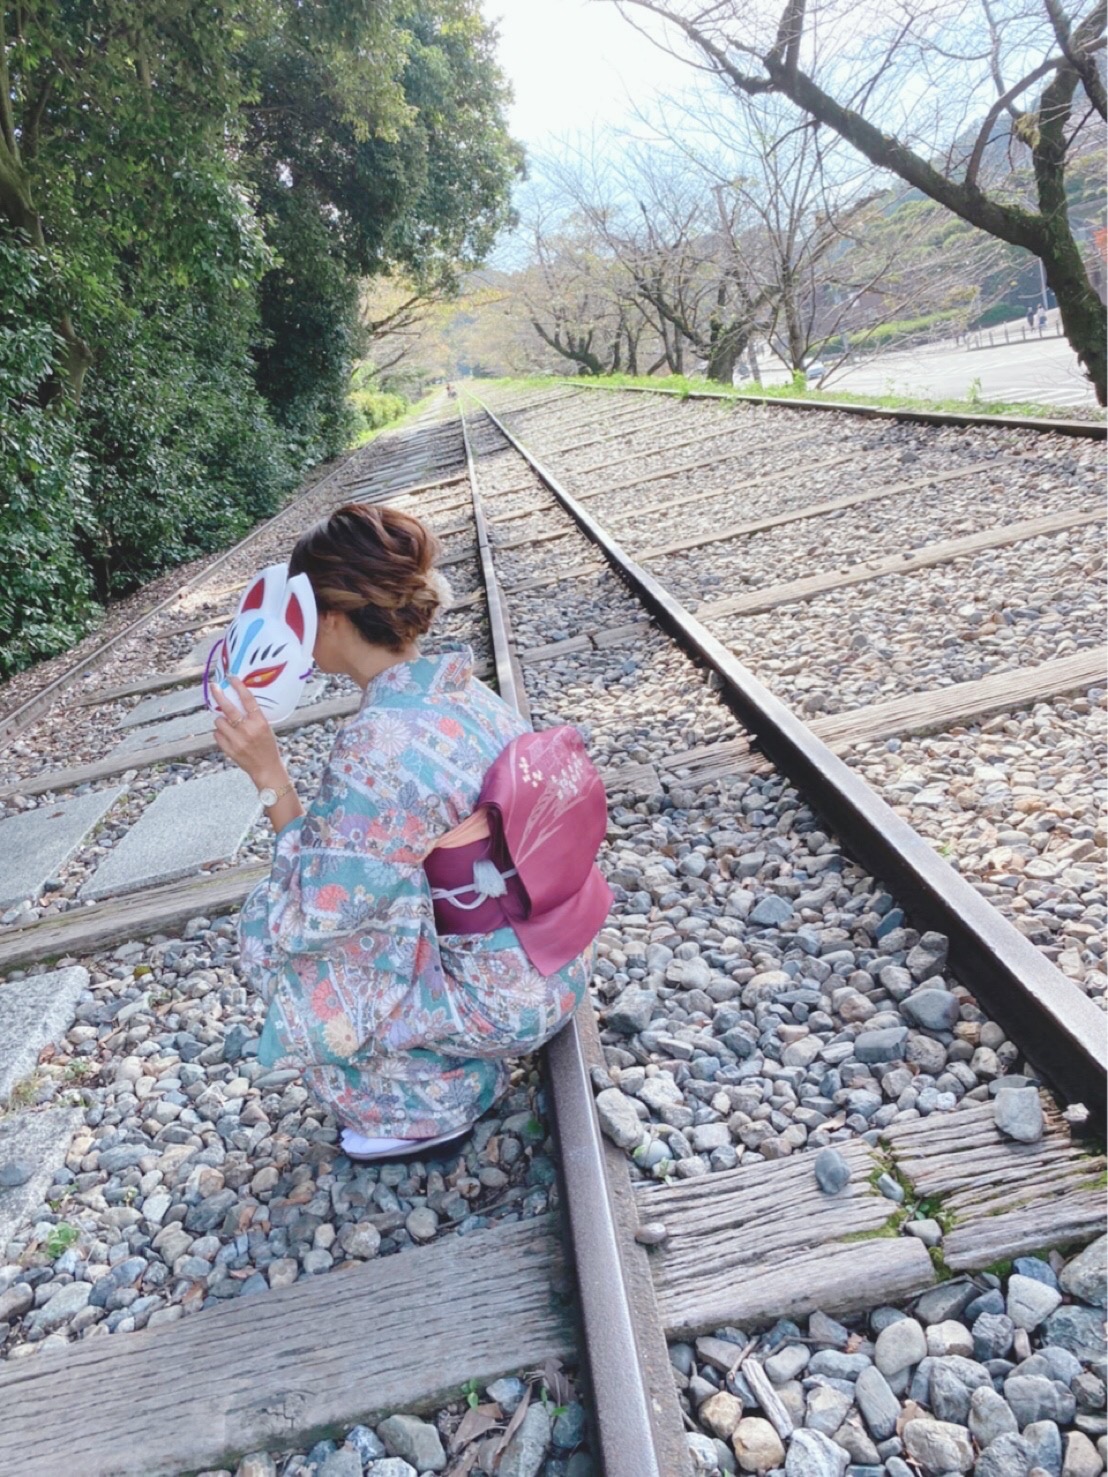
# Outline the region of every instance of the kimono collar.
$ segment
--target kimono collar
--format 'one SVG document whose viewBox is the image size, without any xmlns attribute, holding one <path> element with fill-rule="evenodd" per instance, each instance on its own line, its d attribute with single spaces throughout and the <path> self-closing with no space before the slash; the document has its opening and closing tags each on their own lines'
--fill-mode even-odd
<svg viewBox="0 0 1108 1477">
<path fill-rule="evenodd" d="M 361 710 L 380 705 L 388 705 L 398 695 L 413 697 L 419 694 L 433 694 L 461 691 L 473 676 L 474 661 L 472 649 L 459 643 L 442 643 L 438 651 L 429 655 L 421 654 L 412 660 L 398 663 L 384 670 L 371 680 L 366 688 Z"/>
</svg>

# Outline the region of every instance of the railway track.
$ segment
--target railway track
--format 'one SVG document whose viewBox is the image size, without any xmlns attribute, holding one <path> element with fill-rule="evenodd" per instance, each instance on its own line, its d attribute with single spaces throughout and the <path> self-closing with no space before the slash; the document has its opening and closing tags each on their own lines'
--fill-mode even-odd
<svg viewBox="0 0 1108 1477">
<path fill-rule="evenodd" d="M 785 411 L 739 427 L 712 405 L 662 429 L 656 408 L 568 389 L 483 409 L 379 447 L 359 467 L 198 585 L 186 610 L 153 613 L 136 652 L 119 641 L 98 676 L 78 678 L 89 725 L 58 735 L 57 709 L 10 747 L 1 797 L 11 820 L 87 801 L 104 828 L 33 887 L 0 931 L 1 1005 L 49 991 L 54 1012 L 23 1070 L 46 1058 L 6 1124 L 38 1134 L 47 1171 L 0 1230 L 0 1322 L 6 1320 L 0 1470 L 55 1471 L 80 1429 L 85 1471 L 190 1471 L 272 1448 L 239 1473 L 323 1471 L 332 1455 L 309 1440 L 394 1411 L 432 1409 L 463 1386 L 566 1361 L 589 1394 L 593 1469 L 635 1477 L 724 1470 L 736 1439 L 753 1470 L 820 1456 L 832 1466 L 928 1462 L 873 1417 L 843 1389 L 878 1357 L 864 1315 L 888 1302 L 961 1316 L 970 1301 L 941 1291 L 1010 1257 L 1090 1240 L 1101 1227 L 1100 1160 L 1070 1129 L 1104 1106 L 1102 1016 L 1040 949 L 907 829 L 833 752 L 932 726 L 894 686 L 803 714 L 815 729 L 849 715 L 850 744 L 821 739 L 742 669 L 704 608 L 737 597 L 694 567 L 717 544 L 725 567 L 747 566 L 743 541 L 827 519 L 826 579 L 840 574 L 836 517 L 892 499 L 915 519 L 954 486 L 958 549 L 916 541 L 912 578 L 979 556 L 998 507 L 977 485 L 1004 468 L 1004 525 L 1056 520 L 1019 540 L 1079 537 L 1088 526 L 1085 447 L 1037 452 L 1062 487 L 1026 520 L 1012 506 L 1044 495 L 1042 464 L 944 428 L 935 447 L 912 444 L 900 429 L 827 432 Z M 250 820 L 225 840 L 220 865 L 175 878 L 120 862 L 159 796 L 221 776 L 205 735 L 178 731 L 121 754 L 105 741 L 153 695 L 194 680 L 184 642 L 225 619 L 240 580 L 304 522 L 348 495 L 388 499 L 431 519 L 459 599 L 442 633 L 469 641 L 504 693 L 542 724 L 568 719 L 584 728 L 613 798 L 607 867 L 619 901 L 601 940 L 594 1003 L 534 1066 L 522 1067 L 508 1102 L 449 1166 L 366 1175 L 335 1164 L 334 1132 L 291 1082 L 262 1081 L 248 1049 L 259 1018 L 236 980 L 229 913 L 264 868 L 265 834 Z M 534 1400 L 501 1467 L 577 1477 L 590 1457 L 551 1442 L 558 1418 Z M 301 779 L 309 785 L 356 694 L 319 691 L 286 737 Z M 1052 1087 L 1041 1138 L 1018 1145 L 995 1127 L 1000 1084 L 1018 1087 L 1003 1109 L 1030 1113 L 1041 1082 Z M 1000 661 L 992 699 L 943 673 L 946 724 L 1024 691 Z M 1039 676 L 1039 698 L 1090 687 L 1081 625 L 1065 676 Z M 1066 1445 L 1071 1467 L 1097 1435 L 1092 1385 Z M 823 1148 L 848 1181 L 837 1196 L 822 1192 L 812 1166 Z M 932 1411 L 914 1360 L 913 1384 L 889 1368 L 888 1400 L 911 1395 Z M 440 1464 L 481 1471 L 493 1452 L 464 1443 Z M 841 580 L 765 607 L 777 611 L 869 582 Z M 1087 1305 L 1067 1287 L 1060 1313 L 1091 1339 Z M 762 599 L 788 582 L 760 575 L 741 596 Z M 870 581 L 901 579 L 867 547 Z M 811 1347 L 849 1362 L 795 1363 Z M 95 884 L 110 863 L 129 890 Z M 565 1300 L 565 1261 L 576 1267 L 576 1298 Z M 61 1398 L 71 1413 L 68 1433 L 50 1417 Z M 456 1432 L 461 1409 L 444 1409 L 439 1428 Z"/>
</svg>

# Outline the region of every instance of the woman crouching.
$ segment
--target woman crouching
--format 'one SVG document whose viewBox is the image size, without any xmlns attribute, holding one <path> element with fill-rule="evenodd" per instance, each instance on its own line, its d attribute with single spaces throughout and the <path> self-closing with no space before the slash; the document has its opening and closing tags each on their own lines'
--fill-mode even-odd
<svg viewBox="0 0 1108 1477">
<path fill-rule="evenodd" d="M 292 1066 L 342 1125 L 341 1145 L 354 1158 L 401 1156 L 462 1136 L 509 1087 L 508 1059 L 535 1050 L 566 1022 L 588 987 L 595 939 L 611 897 L 593 862 L 603 827 L 603 792 L 571 729 L 569 747 L 542 750 L 543 766 L 525 746 L 546 741 L 475 677 L 468 647 L 422 656 L 417 645 L 441 606 L 445 586 L 431 564 L 438 545 L 419 520 L 393 509 L 352 503 L 303 536 L 293 550 L 288 573 L 308 575 L 319 613 L 314 662 L 323 673 L 349 675 L 365 693 L 357 714 L 340 730 L 315 799 L 305 814 L 268 723 L 245 686 L 236 682 L 242 713 L 223 697 L 215 732 L 220 749 L 254 779 L 276 832 L 271 876 L 248 897 L 238 921 L 244 973 L 269 1006 L 257 1057 L 263 1066 Z"/>
</svg>

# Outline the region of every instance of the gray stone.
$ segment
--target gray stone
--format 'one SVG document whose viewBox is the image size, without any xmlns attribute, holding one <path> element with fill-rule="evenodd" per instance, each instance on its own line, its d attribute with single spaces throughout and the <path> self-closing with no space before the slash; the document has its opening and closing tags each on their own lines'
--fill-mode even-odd
<svg viewBox="0 0 1108 1477">
<path fill-rule="evenodd" d="M 930 1405 L 935 1415 L 943 1421 L 964 1424 L 968 1417 L 972 1394 L 975 1389 L 992 1385 L 991 1376 L 982 1365 L 958 1356 L 950 1356 L 932 1361 L 929 1382 Z"/>
<path fill-rule="evenodd" d="M 0 1251 L 8 1243 L 18 1228 L 42 1202 L 53 1180 L 55 1170 L 63 1164 L 73 1135 L 85 1118 L 81 1108 L 51 1108 L 44 1111 L 16 1113 L 0 1120 L 0 1163 L 25 1162 L 36 1166 L 31 1176 L 18 1185 L 0 1190 Z"/>
<path fill-rule="evenodd" d="M 968 1358 L 974 1353 L 973 1339 L 969 1330 L 957 1320 L 945 1320 L 928 1326 L 926 1332 L 927 1349 L 930 1355 L 937 1358 L 957 1355 Z"/>
<path fill-rule="evenodd" d="M 1031 1423 L 1047 1420 L 1063 1425 L 1072 1422 L 1077 1405 L 1072 1394 L 1064 1385 L 1046 1378 L 1014 1374 L 1004 1381 L 1004 1396 L 1014 1413 L 1021 1429 Z"/>
<path fill-rule="evenodd" d="M 521 1424 L 504 1450 L 498 1468 L 498 1477 L 538 1477 L 551 1442 L 552 1431 L 550 1418 L 543 1406 L 537 1403 L 529 1406 Z"/>
<path fill-rule="evenodd" d="M 0 910 L 38 895 L 46 881 L 53 877 L 78 848 L 81 842 L 126 791 L 126 786 L 97 791 L 65 801 L 41 805 L 34 809 L 0 821 Z"/>
<path fill-rule="evenodd" d="M 26 1283 L 16 1282 L 0 1294 L 0 1323 L 10 1323 L 18 1320 L 34 1305 L 35 1291 Z"/>
<path fill-rule="evenodd" d="M 946 965 L 948 953 L 948 941 L 945 936 L 933 931 L 923 933 L 918 944 L 909 950 L 905 962 L 913 978 L 920 981 L 926 980 L 942 973 Z"/>
<path fill-rule="evenodd" d="M 363 1466 L 361 1459 L 355 1451 L 344 1447 L 328 1456 L 317 1470 L 317 1477 L 362 1477 Z"/>
<path fill-rule="evenodd" d="M 573 1449 L 584 1441 L 587 1427 L 587 1416 L 584 1406 L 575 1401 L 569 1403 L 554 1419 L 552 1434 L 554 1445 L 564 1451 Z"/>
<path fill-rule="evenodd" d="M 1078 1430 L 1066 1433 L 1062 1472 L 1062 1477 L 1099 1477 L 1103 1467 L 1099 1453 L 1090 1438 Z"/>
<path fill-rule="evenodd" d="M 908 1034 L 907 1027 L 888 1027 L 863 1033 L 856 1038 L 854 1049 L 854 1056 L 860 1063 L 873 1064 L 902 1059 Z"/>
<path fill-rule="evenodd" d="M 1023 1429 L 1022 1436 L 1033 1468 L 1037 1468 L 1049 1473 L 1053 1477 L 1060 1477 L 1062 1462 L 1063 1448 L 1061 1432 L 1054 1421 L 1041 1421 L 1029 1424 Z"/>
<path fill-rule="evenodd" d="M 0 991 L 0 1104 L 6 1102 L 15 1084 L 33 1073 L 43 1047 L 59 1040 L 72 1023 L 78 998 L 88 984 L 88 972 L 83 967 L 74 966 L 4 984 Z"/>
<path fill-rule="evenodd" d="M 921 1295 L 916 1301 L 915 1307 L 916 1315 L 923 1324 L 927 1325 L 958 1317 L 977 1294 L 978 1290 L 974 1284 L 965 1278 L 942 1283 Z"/>
<path fill-rule="evenodd" d="M 809 1351 L 804 1345 L 792 1344 L 784 1347 L 766 1359 L 764 1367 L 766 1373 L 774 1384 L 783 1384 L 795 1378 L 808 1364 L 811 1356 Z"/>
<path fill-rule="evenodd" d="M 793 913 L 792 906 L 784 899 L 776 895 L 767 895 L 760 900 L 748 915 L 748 922 L 757 927 L 780 927 L 789 921 Z"/>
<path fill-rule="evenodd" d="M 833 1436 L 844 1420 L 851 1406 L 851 1395 L 828 1384 L 817 1384 L 808 1391 L 803 1424 L 807 1427 L 828 1436 Z"/>
<path fill-rule="evenodd" d="M 942 1229 L 939 1222 L 930 1218 L 925 1218 L 907 1223 L 903 1227 L 904 1234 L 912 1236 L 920 1241 L 926 1246 L 935 1247 L 941 1244 L 943 1237 Z"/>
<path fill-rule="evenodd" d="M 883 1441 L 895 1434 L 900 1405 L 884 1376 L 876 1367 L 871 1366 L 861 1372 L 856 1382 L 855 1397 L 859 1408 L 869 1430 L 877 1442 Z"/>
<path fill-rule="evenodd" d="M 633 1035 L 648 1028 L 659 999 L 654 991 L 631 985 L 626 988 L 608 1011 L 607 1024 L 610 1029 L 629 1035 Z"/>
<path fill-rule="evenodd" d="M 1032 1143 L 1041 1139 L 1044 1125 L 1041 1101 L 1037 1089 L 1028 1087 L 1019 1089 L 1003 1088 L 998 1092 L 994 1101 L 994 1117 L 998 1131 L 1007 1137 L 1019 1142 Z"/>
<path fill-rule="evenodd" d="M 727 1123 L 712 1123 L 698 1126 L 689 1130 L 687 1135 L 694 1151 L 700 1153 L 708 1153 L 717 1148 L 730 1146 L 731 1138 Z"/>
<path fill-rule="evenodd" d="M 1049 1287 L 1056 1289 L 1060 1286 L 1058 1279 L 1049 1263 L 1037 1257 L 1020 1257 L 1015 1259 L 1012 1269 L 1015 1273 L 1043 1283 Z"/>
<path fill-rule="evenodd" d="M 419 1477 L 417 1470 L 411 1464 L 399 1457 L 388 1457 L 372 1461 L 365 1467 L 365 1477 Z"/>
<path fill-rule="evenodd" d="M 815 1430 L 799 1429 L 791 1436 L 785 1461 L 785 1477 L 842 1477 L 849 1462 L 848 1453 L 825 1435 Z"/>
<path fill-rule="evenodd" d="M 960 1004 L 958 998 L 948 991 L 928 988 L 917 991 L 902 1001 L 900 1005 L 901 1014 L 913 1024 L 923 1029 L 939 1032 L 951 1030 L 960 1018 Z"/>
<path fill-rule="evenodd" d="M 434 1426 L 413 1416 L 405 1414 L 394 1414 L 378 1425 L 378 1434 L 391 1455 L 398 1456 L 413 1464 L 420 1473 L 427 1471 L 439 1472 L 447 1465 L 447 1458 L 438 1432 Z"/>
<path fill-rule="evenodd" d="M 1051 1314 L 1043 1325 L 1042 1334 L 1044 1341 L 1065 1348 L 1083 1362 L 1095 1364 L 1104 1363 L 1106 1356 L 1105 1317 L 1103 1310 L 1072 1305 L 1064 1305 Z"/>
<path fill-rule="evenodd" d="M 1084 1302 L 1104 1308 L 1108 1299 L 1108 1235 L 1102 1235 L 1082 1252 L 1067 1263 L 1060 1274 L 1060 1283 L 1065 1291 Z"/>
<path fill-rule="evenodd" d="M 881 1195 L 897 1203 L 902 1203 L 905 1196 L 905 1190 L 891 1174 L 884 1172 L 877 1177 L 876 1187 Z"/>
<path fill-rule="evenodd" d="M 688 1452 L 692 1465 L 692 1470 L 696 1477 L 713 1477 L 718 1469 L 718 1457 L 714 1439 L 700 1432 L 688 1432 L 685 1437 Z"/>
<path fill-rule="evenodd" d="M 516 1377 L 503 1377 L 486 1386 L 486 1393 L 489 1399 L 499 1404 L 503 1413 L 508 1417 L 513 1414 L 526 1392 L 527 1386 Z"/>
<path fill-rule="evenodd" d="M 888 1377 L 919 1363 L 927 1353 L 926 1339 L 923 1327 L 915 1319 L 905 1318 L 891 1324 L 882 1330 L 876 1341 L 874 1360 L 877 1367 L 884 1376 Z"/>
<path fill-rule="evenodd" d="M 1027 1477 L 1031 1467 L 1030 1456 L 1026 1445 L 1018 1434 L 1006 1433 L 998 1436 L 979 1456 L 975 1468 L 976 1477 Z"/>
<path fill-rule="evenodd" d="M 852 1463 L 862 1467 L 876 1467 L 880 1473 L 881 1459 L 877 1450 L 863 1424 L 860 1416 L 855 1412 L 848 1417 L 834 1434 L 832 1439 L 848 1453 Z"/>
<path fill-rule="evenodd" d="M 246 1454 L 241 1460 L 235 1472 L 235 1477 L 276 1477 L 276 1463 L 270 1454 L 264 1451 Z"/>
<path fill-rule="evenodd" d="M 861 1353 L 848 1353 L 832 1350 L 820 1350 L 811 1357 L 808 1368 L 810 1374 L 848 1381 L 855 1381 L 864 1369 L 871 1367 L 872 1362 L 868 1355 Z"/>
<path fill-rule="evenodd" d="M 684 1100 L 681 1090 L 670 1073 L 661 1071 L 656 1077 L 647 1077 L 635 1095 L 654 1112 L 659 1113 L 663 1108 L 681 1105 Z"/>
<path fill-rule="evenodd" d="M 256 789 L 247 774 L 234 767 L 161 790 L 117 847 L 113 849 L 79 891 L 81 897 L 102 898 L 192 875 L 203 865 L 231 860 L 261 811 Z"/>
<path fill-rule="evenodd" d="M 906 1422 L 902 1435 L 907 1453 L 924 1471 L 933 1477 L 952 1472 L 968 1472 L 974 1465 L 974 1454 L 968 1431 L 962 1426 L 925 1417 Z"/>
<path fill-rule="evenodd" d="M 34 1172 L 35 1166 L 32 1161 L 24 1160 L 7 1160 L 0 1163 L 0 1189 L 14 1188 L 24 1184 L 29 1180 Z"/>
<path fill-rule="evenodd" d="M 88 1305 L 93 1288 L 91 1283 L 74 1282 L 62 1286 L 46 1304 L 31 1313 L 28 1320 L 32 1328 L 47 1334 L 60 1328 Z"/>
<path fill-rule="evenodd" d="M 840 1152 L 833 1148 L 825 1147 L 816 1154 L 813 1164 L 814 1173 L 820 1189 L 826 1194 L 832 1195 L 840 1192 L 849 1183 L 850 1177 L 849 1166 Z"/>
<path fill-rule="evenodd" d="M 982 1313 L 972 1324 L 972 1333 L 974 1344 L 974 1357 L 982 1362 L 989 1359 L 1004 1358 L 1012 1347 L 1014 1324 L 1004 1313 Z"/>
<path fill-rule="evenodd" d="M 1007 1312 L 1014 1325 L 1031 1333 L 1061 1304 L 1062 1296 L 1060 1292 L 1040 1281 L 1014 1273 L 1010 1278 L 1007 1289 Z"/>
<path fill-rule="evenodd" d="M 599 1093 L 595 1099 L 596 1109 L 602 1131 L 619 1147 L 625 1149 L 635 1149 L 642 1139 L 644 1129 L 632 1102 L 619 1088 L 608 1088 Z"/>
<path fill-rule="evenodd" d="M 387 1455 L 385 1446 L 369 1427 L 362 1425 L 354 1426 L 347 1434 L 346 1443 L 359 1455 L 363 1463 L 365 1463 Z"/>
<path fill-rule="evenodd" d="M 850 1331 L 842 1324 L 817 1309 L 811 1315 L 808 1322 L 808 1339 L 815 1343 L 841 1349 L 846 1348 L 851 1336 Z"/>
<path fill-rule="evenodd" d="M 188 687 L 156 695 L 141 701 L 125 713 L 118 721 L 118 727 L 124 729 L 155 722 L 203 707 L 203 696 L 201 687 L 198 683 Z"/>
<path fill-rule="evenodd" d="M 971 1433 L 981 1447 L 987 1447 L 1000 1436 L 1007 1434 L 1018 1434 L 1019 1427 L 1015 1416 L 1004 1398 L 992 1386 L 983 1386 L 973 1391 L 971 1398 L 968 1419 L 968 1426 Z"/>
</svg>

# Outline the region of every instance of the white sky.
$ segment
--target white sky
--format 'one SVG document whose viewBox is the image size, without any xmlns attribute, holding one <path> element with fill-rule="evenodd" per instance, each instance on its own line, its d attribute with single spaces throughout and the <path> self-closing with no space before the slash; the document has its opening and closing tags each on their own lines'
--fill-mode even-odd
<svg viewBox="0 0 1108 1477">
<path fill-rule="evenodd" d="M 688 83 L 689 70 L 656 48 L 619 14 L 611 0 L 480 0 L 486 17 L 500 22 L 499 58 L 516 94 L 509 118 L 511 133 L 532 151 L 559 137 L 625 121 L 630 114 L 629 93 L 641 102 L 658 92 L 675 91 Z"/>
</svg>

